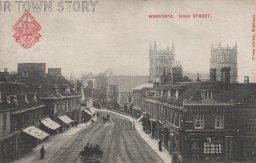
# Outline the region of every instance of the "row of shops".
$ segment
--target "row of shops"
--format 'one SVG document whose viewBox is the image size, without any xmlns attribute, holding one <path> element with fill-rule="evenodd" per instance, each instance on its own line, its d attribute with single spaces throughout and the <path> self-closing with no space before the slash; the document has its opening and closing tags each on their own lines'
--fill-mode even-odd
<svg viewBox="0 0 256 163">
<path fill-rule="evenodd" d="M 40 121 L 40 125 L 36 126 L 32 125 L 26 128 L 21 131 L 19 131 L 12 133 L 5 137 L 1 137 L 0 142 L 0 152 L 3 157 L 0 159 L 0 163 L 4 163 L 11 162 L 16 159 L 18 159 L 24 155 L 25 154 L 31 151 L 31 149 L 35 147 L 41 143 L 51 135 L 55 135 L 69 129 L 70 127 L 74 126 L 76 122 L 66 115 L 63 115 L 58 117 L 58 121 L 55 121 L 48 117 L 45 118 Z M 82 118 L 83 122 L 87 122 L 92 119 L 91 118 L 95 116 L 96 111 L 94 107 L 89 109 L 81 107 L 82 114 Z"/>
</svg>

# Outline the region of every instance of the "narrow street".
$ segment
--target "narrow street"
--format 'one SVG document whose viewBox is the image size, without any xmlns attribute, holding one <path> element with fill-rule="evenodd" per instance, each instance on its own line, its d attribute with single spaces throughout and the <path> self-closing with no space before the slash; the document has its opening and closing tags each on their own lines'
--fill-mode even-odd
<svg viewBox="0 0 256 163">
<path fill-rule="evenodd" d="M 66 163 L 75 162 L 79 163 L 81 162 L 80 158 L 78 154 L 84 147 L 88 142 L 93 145 L 99 144 L 103 151 L 103 155 L 102 162 L 105 163 L 158 163 L 162 162 L 161 160 L 155 153 L 146 143 L 140 136 L 137 132 L 135 128 L 133 128 L 130 121 L 124 118 L 114 114 L 109 113 L 111 119 L 110 123 L 102 123 L 101 118 L 100 118 L 93 124 L 84 129 L 81 130 L 62 146 L 62 148 L 53 156 L 49 162 L 54 163 Z M 102 115 L 107 114 L 102 112 L 100 114 Z"/>
</svg>

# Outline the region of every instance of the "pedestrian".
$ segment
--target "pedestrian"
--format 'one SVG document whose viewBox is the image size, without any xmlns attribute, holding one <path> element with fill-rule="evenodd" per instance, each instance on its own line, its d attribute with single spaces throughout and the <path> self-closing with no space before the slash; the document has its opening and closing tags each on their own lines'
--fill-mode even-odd
<svg viewBox="0 0 256 163">
<path fill-rule="evenodd" d="M 159 151 L 162 151 L 162 140 L 160 139 L 158 143 L 159 147 Z"/>
<path fill-rule="evenodd" d="M 135 127 L 135 122 L 133 120 L 133 127 Z"/>
<path fill-rule="evenodd" d="M 44 146 L 43 144 L 40 150 L 40 158 L 43 159 L 44 159 L 45 151 Z"/>
<path fill-rule="evenodd" d="M 178 163 L 182 163 L 183 159 L 181 155 L 179 153 L 177 160 Z"/>
<path fill-rule="evenodd" d="M 172 159 L 172 163 L 177 163 L 178 157 L 176 152 L 174 152 Z"/>
<path fill-rule="evenodd" d="M 87 144 L 84 148 L 84 151 L 88 152 L 90 147 L 90 144 L 88 142 Z"/>
</svg>

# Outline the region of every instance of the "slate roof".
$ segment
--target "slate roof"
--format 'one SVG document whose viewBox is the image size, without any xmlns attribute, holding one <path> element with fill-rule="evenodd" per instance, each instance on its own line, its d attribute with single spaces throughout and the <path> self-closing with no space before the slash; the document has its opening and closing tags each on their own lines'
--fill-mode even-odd
<svg viewBox="0 0 256 163">
<path fill-rule="evenodd" d="M 1 81 L 0 85 L 1 97 L 0 108 L 0 112 L 2 111 L 11 110 L 15 112 L 16 111 L 23 111 L 29 109 L 34 109 L 42 107 L 46 106 L 36 97 L 35 99 L 36 94 L 28 89 L 27 88 L 25 85 L 25 84 L 16 83 L 12 83 L 8 82 L 9 83 L 2 83 Z M 17 98 L 17 102 L 15 104 L 14 100 L 14 96 L 18 97 Z M 7 101 L 7 96 L 11 97 L 10 98 L 10 102 Z M 25 94 L 27 97 L 27 101 L 25 101 Z"/>
<path fill-rule="evenodd" d="M 192 82 L 190 83 L 180 83 L 176 85 L 167 85 L 158 87 L 158 89 L 171 90 L 180 90 L 180 94 L 179 94 L 178 98 L 172 97 L 168 98 L 162 97 L 164 98 L 157 98 L 151 97 L 151 99 L 154 99 L 158 101 L 165 102 L 170 104 L 179 106 L 183 106 L 183 101 L 185 100 L 187 101 L 202 102 L 201 91 L 211 91 L 213 94 L 213 100 L 216 102 L 222 103 L 227 102 L 236 102 L 234 101 L 236 98 L 243 97 L 247 97 L 251 96 L 256 97 L 256 83 L 232 83 L 228 86 L 223 85 L 221 82 Z"/>
<path fill-rule="evenodd" d="M 49 74 L 44 74 L 40 75 L 37 75 L 35 79 L 35 76 L 33 79 L 35 80 L 31 80 L 25 81 L 18 77 L 20 76 L 12 77 L 12 80 L 21 81 L 19 82 L 24 82 L 28 85 L 30 89 L 37 92 L 38 96 L 41 98 L 55 99 L 68 98 L 72 97 L 81 96 L 81 94 L 80 94 L 73 89 L 71 84 L 63 75 Z"/>
<path fill-rule="evenodd" d="M 147 76 L 110 76 L 109 79 L 109 85 L 117 85 L 119 87 L 119 91 L 122 92 L 132 92 L 134 88 L 135 88 L 144 83 L 147 83 L 149 79 L 149 77 Z"/>
</svg>

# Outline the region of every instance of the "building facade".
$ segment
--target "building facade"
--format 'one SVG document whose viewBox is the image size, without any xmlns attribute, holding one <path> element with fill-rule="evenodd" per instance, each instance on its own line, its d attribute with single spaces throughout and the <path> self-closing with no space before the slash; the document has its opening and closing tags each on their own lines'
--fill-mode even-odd
<svg viewBox="0 0 256 163">
<path fill-rule="evenodd" d="M 72 122 L 79 121 L 79 116 L 81 112 L 81 106 L 80 108 L 81 100 L 81 92 L 77 92 L 73 86 L 61 73 L 61 68 L 48 68 L 49 72 L 46 74 L 46 63 L 19 63 L 18 66 L 18 73 L 13 80 L 26 84 L 29 88 L 35 92 L 39 98 L 43 101 L 47 108 L 44 110 L 45 114 L 49 116 L 52 120 L 57 122 L 61 124 L 62 128 L 64 130 L 70 126 Z"/>
<path fill-rule="evenodd" d="M 111 101 L 113 105 L 114 104 L 116 103 L 119 107 L 127 109 L 131 107 L 133 103 L 133 89 L 139 86 L 140 85 L 148 82 L 148 76 L 109 76 L 108 79 L 107 93 L 107 97 L 108 101 Z"/>
<path fill-rule="evenodd" d="M 221 81 L 206 81 L 184 82 L 178 82 L 174 84 L 166 84 L 155 87 L 155 95 L 147 98 L 145 101 L 145 108 L 143 124 L 144 131 L 156 139 L 162 140 L 165 148 L 173 155 L 175 153 L 182 156 L 184 162 L 188 163 L 193 162 L 229 162 L 240 161 L 253 162 L 256 160 L 255 153 L 256 147 L 255 140 L 256 136 L 255 127 L 256 87 L 256 83 L 230 83 L 230 68 L 221 68 Z"/>
<path fill-rule="evenodd" d="M 237 56 L 237 46 L 235 43 L 234 47 L 229 47 L 229 45 L 228 45 L 225 47 L 222 46 L 220 42 L 217 47 L 212 46 L 211 49 L 210 64 L 210 68 L 215 68 L 217 73 L 217 81 L 219 81 L 221 80 L 221 76 L 220 69 L 223 67 L 230 67 L 231 69 L 230 75 L 231 81 L 232 82 L 236 82 L 238 79 L 238 75 Z"/>
<path fill-rule="evenodd" d="M 20 83 L 2 82 L 0 85 L 0 148 L 0 162 L 2 163 L 11 162 L 23 156 L 27 152 L 29 151 L 47 137 L 49 134 L 41 130 L 41 122 L 45 117 L 44 111 L 45 107 L 41 100 L 37 97 L 35 93 L 27 89 L 25 85 Z M 35 132 L 40 133 L 40 137 L 35 136 Z"/>
<path fill-rule="evenodd" d="M 160 77 L 164 70 L 168 73 L 169 72 L 171 72 L 171 70 L 174 65 L 175 55 L 175 51 L 174 44 L 172 44 L 172 48 L 170 50 L 168 45 L 166 49 L 159 49 L 157 48 L 157 44 L 155 41 L 153 49 L 150 43 L 149 52 L 150 65 L 149 74 L 149 81 L 151 82 L 155 80 L 159 80 Z"/>
</svg>

